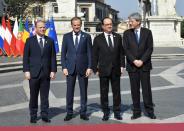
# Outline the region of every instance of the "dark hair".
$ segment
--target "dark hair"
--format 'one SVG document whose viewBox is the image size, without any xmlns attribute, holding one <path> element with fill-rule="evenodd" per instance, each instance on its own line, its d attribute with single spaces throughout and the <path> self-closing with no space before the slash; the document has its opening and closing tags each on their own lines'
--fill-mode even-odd
<svg viewBox="0 0 184 131">
<path fill-rule="evenodd" d="M 113 22 L 112 18 L 108 17 L 104 17 L 101 21 L 101 24 L 104 25 L 104 20 L 106 19 L 110 19 L 112 22 L 113 24 Z"/>
<path fill-rule="evenodd" d="M 71 20 L 71 24 L 72 26 L 72 22 L 76 20 L 79 20 L 81 25 L 82 25 L 82 21 L 80 17 L 73 17 Z"/>
</svg>

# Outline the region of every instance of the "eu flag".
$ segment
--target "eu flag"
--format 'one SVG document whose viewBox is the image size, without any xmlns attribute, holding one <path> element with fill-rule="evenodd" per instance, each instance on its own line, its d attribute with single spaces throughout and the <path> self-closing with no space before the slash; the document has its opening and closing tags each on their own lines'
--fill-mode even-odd
<svg viewBox="0 0 184 131">
<path fill-rule="evenodd" d="M 60 52 L 59 51 L 59 48 L 57 36 L 54 23 L 53 16 L 50 20 L 50 27 L 48 35 L 50 37 L 54 40 L 55 48 L 56 53 Z"/>
</svg>

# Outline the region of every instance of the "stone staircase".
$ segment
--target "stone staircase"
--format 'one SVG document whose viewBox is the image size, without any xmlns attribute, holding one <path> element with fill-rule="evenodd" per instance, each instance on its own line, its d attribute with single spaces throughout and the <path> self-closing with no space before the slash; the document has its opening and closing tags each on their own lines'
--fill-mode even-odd
<svg viewBox="0 0 184 131">
<path fill-rule="evenodd" d="M 17 71 L 22 71 L 23 67 L 22 57 L 12 58 L 14 57 L 7 57 L 3 56 L 5 57 L 0 57 L 0 73 L 5 73 Z M 62 56 L 58 55 L 57 56 L 57 66 L 61 66 L 60 57 Z"/>
<path fill-rule="evenodd" d="M 153 61 L 155 58 L 155 60 L 160 59 L 178 59 L 182 58 L 183 60 L 184 56 L 184 46 L 183 48 L 179 47 L 155 47 L 154 50 L 152 57 Z M 11 57 L 0 57 L 0 73 L 4 73 L 16 71 L 22 71 L 22 57 L 15 58 Z M 59 53 L 57 56 L 57 62 L 58 68 L 61 68 L 61 64 L 60 60 L 61 56 Z"/>
</svg>

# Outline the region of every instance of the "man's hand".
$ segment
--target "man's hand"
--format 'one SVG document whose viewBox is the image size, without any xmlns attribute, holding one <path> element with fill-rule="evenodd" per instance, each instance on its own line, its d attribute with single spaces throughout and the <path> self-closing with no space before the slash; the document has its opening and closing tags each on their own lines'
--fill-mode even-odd
<svg viewBox="0 0 184 131">
<path fill-rule="evenodd" d="M 95 73 L 98 77 L 99 76 L 99 72 L 98 71 Z"/>
<path fill-rule="evenodd" d="M 51 72 L 50 75 L 51 80 L 55 79 L 56 75 L 56 73 L 55 72 Z"/>
<path fill-rule="evenodd" d="M 31 77 L 30 72 L 25 72 L 25 79 L 30 80 Z"/>
<path fill-rule="evenodd" d="M 68 76 L 68 70 L 67 69 L 63 69 L 63 74 L 66 76 Z"/>
<path fill-rule="evenodd" d="M 141 60 L 134 60 L 133 62 L 136 67 L 141 67 L 143 65 L 143 61 Z"/>
<path fill-rule="evenodd" d="M 143 65 L 143 61 L 142 60 L 138 60 L 138 67 L 141 67 Z"/>
<path fill-rule="evenodd" d="M 88 68 L 86 71 L 86 77 L 89 77 L 91 75 L 92 71 L 92 70 Z"/>
<path fill-rule="evenodd" d="M 138 67 L 138 62 L 139 64 L 138 60 L 134 60 L 133 62 L 136 67 Z"/>
<path fill-rule="evenodd" d="M 124 69 L 125 71 L 124 67 L 121 67 L 121 73 L 123 76 L 124 73 Z"/>
</svg>

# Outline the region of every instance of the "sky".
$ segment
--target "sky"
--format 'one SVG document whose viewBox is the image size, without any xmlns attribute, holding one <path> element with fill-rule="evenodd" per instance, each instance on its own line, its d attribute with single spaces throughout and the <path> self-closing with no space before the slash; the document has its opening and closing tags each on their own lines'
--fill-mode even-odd
<svg viewBox="0 0 184 131">
<path fill-rule="evenodd" d="M 118 16 L 121 18 L 126 19 L 128 16 L 130 14 L 134 12 L 135 12 L 139 11 L 138 4 L 138 0 L 105 0 L 106 4 L 110 5 L 112 8 L 118 10 L 119 12 Z M 184 16 L 184 0 L 176 0 L 176 11 L 179 16 Z"/>
</svg>

